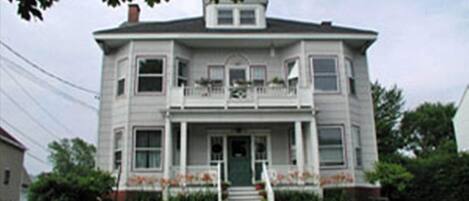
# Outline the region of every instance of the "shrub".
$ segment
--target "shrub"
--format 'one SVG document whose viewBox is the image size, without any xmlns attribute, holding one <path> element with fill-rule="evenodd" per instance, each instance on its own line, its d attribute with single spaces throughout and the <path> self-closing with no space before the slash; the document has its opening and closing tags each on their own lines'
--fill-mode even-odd
<svg viewBox="0 0 469 201">
<path fill-rule="evenodd" d="M 287 190 L 275 190 L 274 192 L 276 201 L 319 201 L 320 199 L 318 195 L 312 191 L 305 191 Z"/>
<path fill-rule="evenodd" d="M 161 192 L 132 192 L 126 199 L 126 201 L 162 201 L 162 196 Z"/>
<path fill-rule="evenodd" d="M 329 189 L 324 189 L 324 197 L 323 201 L 347 201 L 347 193 L 345 189 L 343 188 L 327 188 Z"/>
<path fill-rule="evenodd" d="M 375 183 L 380 182 L 382 186 L 382 191 L 384 195 L 389 197 L 391 200 L 399 198 L 399 193 L 404 192 L 412 179 L 413 179 L 413 175 L 409 172 L 401 165 L 392 163 L 380 162 L 376 163 L 373 171 L 365 173 L 366 179 L 371 183 Z"/>
<path fill-rule="evenodd" d="M 214 192 L 204 191 L 200 191 L 198 192 L 184 193 L 180 193 L 175 196 L 170 196 L 169 201 L 217 201 L 218 199 L 218 194 Z"/>
</svg>

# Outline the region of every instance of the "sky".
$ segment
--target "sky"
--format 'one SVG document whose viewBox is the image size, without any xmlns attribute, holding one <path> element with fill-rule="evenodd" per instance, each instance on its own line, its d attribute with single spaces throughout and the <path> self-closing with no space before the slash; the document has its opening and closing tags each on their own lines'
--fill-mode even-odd
<svg viewBox="0 0 469 201">
<path fill-rule="evenodd" d="M 372 81 L 377 80 L 387 87 L 396 85 L 404 91 L 407 109 L 411 109 L 424 102 L 451 102 L 458 103 L 469 81 L 469 0 L 395 0 L 391 1 L 377 0 L 270 0 L 267 15 L 271 17 L 277 17 L 312 22 L 331 21 L 336 25 L 375 30 L 379 33 L 378 40 L 368 49 L 368 61 Z M 108 7 L 99 0 L 60 1 L 44 13 L 44 21 L 34 20 L 28 22 L 20 19 L 16 12 L 16 5 L 5 1 L 0 1 L 0 40 L 4 42 L 38 65 L 61 78 L 99 92 L 102 54 L 92 35 L 93 31 L 117 26 L 127 19 L 127 4 L 117 8 Z M 15 135 L 28 149 L 25 159 L 25 166 L 32 175 L 52 169 L 47 160 L 47 144 L 53 140 L 65 137 L 80 137 L 96 145 L 98 120 L 96 111 L 70 101 L 56 92 L 63 91 L 84 102 L 97 108 L 99 103 L 92 95 L 66 86 L 42 74 L 17 58 L 0 46 L 0 55 L 13 61 L 49 83 L 55 92 L 36 84 L 24 73 L 18 74 L 10 63 L 0 62 L 0 87 L 3 94 L 0 94 L 0 125 Z M 198 16 L 202 15 L 202 0 L 175 0 L 150 8 L 138 0 L 141 8 L 141 21 L 160 21 Z M 9 95 L 17 105 L 8 99 Z"/>
</svg>

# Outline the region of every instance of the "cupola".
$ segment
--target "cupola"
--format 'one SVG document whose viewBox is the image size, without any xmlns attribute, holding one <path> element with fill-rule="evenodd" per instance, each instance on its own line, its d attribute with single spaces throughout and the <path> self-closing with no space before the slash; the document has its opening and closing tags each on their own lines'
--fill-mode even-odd
<svg viewBox="0 0 469 201">
<path fill-rule="evenodd" d="M 266 28 L 266 18 L 265 14 L 267 8 L 268 0 L 218 0 L 218 3 L 213 0 L 203 0 L 205 23 L 207 28 L 212 29 L 262 29 Z"/>
</svg>

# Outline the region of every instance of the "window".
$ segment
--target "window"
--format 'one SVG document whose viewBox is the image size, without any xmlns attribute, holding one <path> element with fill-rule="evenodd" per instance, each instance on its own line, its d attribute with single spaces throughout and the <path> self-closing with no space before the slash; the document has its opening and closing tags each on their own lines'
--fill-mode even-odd
<svg viewBox="0 0 469 201">
<path fill-rule="evenodd" d="M 156 129 L 137 129 L 135 135 L 135 169 L 161 169 L 161 150 L 162 130 Z"/>
<path fill-rule="evenodd" d="M 249 10 L 240 10 L 240 24 L 243 25 L 255 25 L 256 23 L 256 14 L 255 10 L 251 10 L 253 9 Z"/>
<path fill-rule="evenodd" d="M 155 59 L 138 59 L 138 75 L 137 92 L 163 92 L 164 67 L 164 63 L 163 59 L 153 58 Z"/>
<path fill-rule="evenodd" d="M 252 81 L 254 86 L 263 86 L 265 85 L 266 75 L 266 67 L 264 66 L 252 66 L 251 69 L 251 81 Z"/>
<path fill-rule="evenodd" d="M 352 129 L 353 143 L 355 155 L 356 165 L 358 167 L 362 167 L 363 163 L 362 156 L 361 139 L 360 128 L 357 126 L 352 126 Z"/>
<path fill-rule="evenodd" d="M 295 137 L 294 128 L 289 128 L 288 132 L 289 138 L 289 142 L 290 160 L 290 164 L 292 165 L 296 165 L 297 161 L 296 156 L 296 139 Z"/>
<path fill-rule="evenodd" d="M 312 64 L 314 79 L 314 86 L 316 91 L 338 91 L 338 80 L 336 64 L 336 59 L 332 58 L 313 58 L 312 60 Z"/>
<path fill-rule="evenodd" d="M 287 75 L 286 77 L 287 83 L 289 87 L 296 87 L 299 81 L 299 63 L 297 59 L 289 61 L 286 64 L 286 71 Z"/>
<path fill-rule="evenodd" d="M 349 93 L 353 95 L 356 95 L 356 91 L 355 74 L 354 68 L 353 61 L 349 59 L 346 59 L 345 62 L 347 74 L 349 87 Z"/>
<path fill-rule="evenodd" d="M 123 132 L 124 131 L 120 130 L 114 133 L 114 160 L 113 165 L 114 163 L 114 169 L 116 170 L 120 168 L 122 163 L 122 156 L 123 138 Z"/>
<path fill-rule="evenodd" d="M 126 71 L 126 61 L 128 60 L 122 60 L 118 62 L 117 69 L 117 88 L 116 95 L 119 96 L 124 95 L 125 91 L 125 87 Z"/>
<path fill-rule="evenodd" d="M 266 162 L 268 166 L 268 154 L 267 156 L 268 150 L 268 143 L 267 136 L 255 136 L 254 138 L 255 162 L 255 179 L 257 180 L 261 180 L 262 166 Z"/>
<path fill-rule="evenodd" d="M 187 62 L 182 60 L 177 60 L 176 63 L 176 67 L 174 72 L 176 76 L 175 77 L 175 85 L 178 86 L 187 86 L 188 83 L 189 71 Z"/>
<path fill-rule="evenodd" d="M 211 136 L 210 138 L 209 136 L 210 144 L 209 142 L 210 148 L 209 146 L 210 154 L 210 165 L 214 166 L 219 164 L 220 162 L 222 171 L 221 176 L 222 174 L 222 178 L 224 181 L 224 137 L 222 136 Z"/>
<path fill-rule="evenodd" d="M 318 130 L 319 141 L 320 163 L 321 166 L 343 166 L 345 163 L 343 150 L 342 127 L 320 127 Z"/>
<path fill-rule="evenodd" d="M 233 14 L 233 9 L 220 9 L 218 10 L 217 23 L 220 25 L 233 25 L 234 21 Z"/>
<path fill-rule="evenodd" d="M 245 68 L 233 68 L 229 69 L 229 77 L 230 85 L 234 85 L 238 82 L 242 82 L 247 80 L 247 73 Z"/>
<path fill-rule="evenodd" d="M 223 66 L 209 66 L 209 79 L 214 87 L 219 87 L 223 86 L 224 83 L 225 71 Z"/>
<path fill-rule="evenodd" d="M 5 185 L 9 185 L 10 181 L 11 173 L 9 169 L 5 169 L 7 170 L 4 170 L 4 179 L 3 184 Z"/>
</svg>

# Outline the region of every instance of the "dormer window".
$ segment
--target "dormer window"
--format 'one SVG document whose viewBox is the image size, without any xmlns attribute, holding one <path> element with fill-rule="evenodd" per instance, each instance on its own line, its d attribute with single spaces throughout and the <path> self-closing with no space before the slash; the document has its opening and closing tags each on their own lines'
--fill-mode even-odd
<svg viewBox="0 0 469 201">
<path fill-rule="evenodd" d="M 220 25 L 232 25 L 234 24 L 233 9 L 219 9 L 218 12 L 217 19 L 217 23 Z"/>
<path fill-rule="evenodd" d="M 240 10 L 240 24 L 243 25 L 255 25 L 256 23 L 256 13 L 254 9 L 246 9 L 244 10 Z"/>
</svg>

